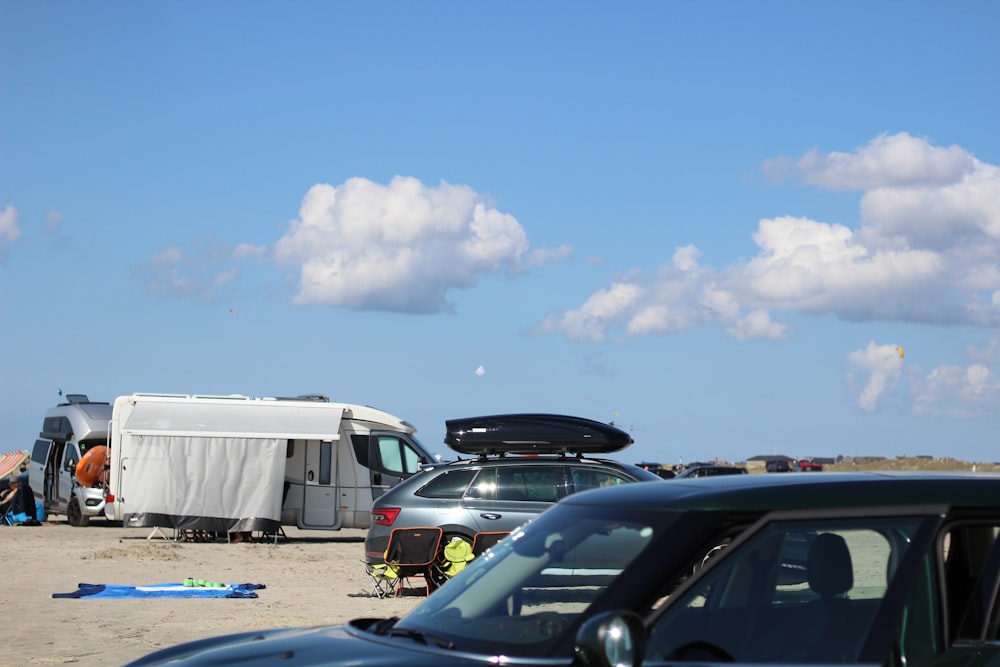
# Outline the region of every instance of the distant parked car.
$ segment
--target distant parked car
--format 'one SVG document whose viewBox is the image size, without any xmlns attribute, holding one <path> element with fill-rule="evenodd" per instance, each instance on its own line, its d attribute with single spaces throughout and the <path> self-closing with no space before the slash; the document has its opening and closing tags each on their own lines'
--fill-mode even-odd
<svg viewBox="0 0 1000 667">
<path fill-rule="evenodd" d="M 670 465 L 658 463 L 641 462 L 634 464 L 638 467 L 653 473 L 664 479 L 670 479 L 676 476 L 676 472 Z"/>
<path fill-rule="evenodd" d="M 766 472 L 771 473 L 791 472 L 792 469 L 788 461 L 783 459 L 767 460 L 765 466 Z"/>
<path fill-rule="evenodd" d="M 606 459 L 589 457 L 589 453 L 612 452 L 627 448 L 633 441 L 627 433 L 609 425 L 580 418 L 559 415 L 516 414 L 453 420 L 448 420 L 446 442 L 456 451 L 477 457 L 427 467 L 379 497 L 372 506 L 371 523 L 365 542 L 365 560 L 372 564 L 382 563 L 391 531 L 403 527 L 441 526 L 446 543 L 458 536 L 471 545 L 477 532 L 509 532 L 533 518 L 560 499 L 580 491 L 641 481 L 663 481 L 657 475 L 639 467 Z"/>
<path fill-rule="evenodd" d="M 793 466 L 794 471 L 799 472 L 823 472 L 823 464 L 812 461 L 808 459 L 800 459 L 795 462 Z"/>
<path fill-rule="evenodd" d="M 746 467 L 726 465 L 698 465 L 686 468 L 675 476 L 674 479 L 710 477 L 724 475 L 747 474 Z"/>
</svg>

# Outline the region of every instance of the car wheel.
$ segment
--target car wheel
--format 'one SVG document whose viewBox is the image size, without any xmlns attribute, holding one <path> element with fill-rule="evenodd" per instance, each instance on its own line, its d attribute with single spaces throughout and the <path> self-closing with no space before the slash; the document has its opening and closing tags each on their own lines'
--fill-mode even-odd
<svg viewBox="0 0 1000 667">
<path fill-rule="evenodd" d="M 81 510 L 78 498 L 74 496 L 70 500 L 67 509 L 67 520 L 72 526 L 83 527 L 89 525 L 89 517 L 83 514 L 82 510 Z"/>
</svg>

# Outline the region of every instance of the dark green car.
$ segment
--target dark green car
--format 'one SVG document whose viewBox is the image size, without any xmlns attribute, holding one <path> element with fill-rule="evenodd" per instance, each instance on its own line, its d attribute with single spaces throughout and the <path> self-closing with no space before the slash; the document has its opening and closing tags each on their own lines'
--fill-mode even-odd
<svg viewBox="0 0 1000 667">
<path fill-rule="evenodd" d="M 716 662 L 782 664 L 860 664 L 920 667 L 987 664 L 1000 662 L 1000 476 L 968 474 L 831 474 L 819 475 L 735 475 L 662 484 L 634 484 L 573 494 L 505 539 L 401 619 L 361 619 L 345 626 L 258 632 L 197 642 L 155 653 L 136 664 L 267 663 L 286 655 L 292 664 L 441 667 L 495 664 L 632 666 Z"/>
</svg>

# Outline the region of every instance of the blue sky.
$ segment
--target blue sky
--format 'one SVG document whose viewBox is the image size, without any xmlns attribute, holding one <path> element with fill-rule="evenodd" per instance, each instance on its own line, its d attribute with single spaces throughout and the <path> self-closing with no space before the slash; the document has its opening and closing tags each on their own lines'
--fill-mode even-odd
<svg viewBox="0 0 1000 667">
<path fill-rule="evenodd" d="M 756 456 L 929 455 L 1000 461 L 1000 134 L 997 130 L 1000 4 L 986 1 L 930 2 L 94 2 L 0 1 L 0 452 L 30 447 L 60 390 L 102 400 L 139 391 L 266 396 L 321 392 L 338 401 L 375 405 L 411 421 L 428 447 L 445 455 L 444 422 L 448 418 L 519 411 L 558 412 L 613 422 L 633 433 L 636 443 L 617 459 L 667 461 Z"/>
</svg>

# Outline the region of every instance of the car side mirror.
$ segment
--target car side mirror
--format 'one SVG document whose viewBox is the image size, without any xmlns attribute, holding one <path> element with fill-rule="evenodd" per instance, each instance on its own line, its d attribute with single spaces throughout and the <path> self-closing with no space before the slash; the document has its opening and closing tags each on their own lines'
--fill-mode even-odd
<svg viewBox="0 0 1000 667">
<path fill-rule="evenodd" d="M 599 614 L 588 620 L 583 624 L 577 634 L 574 650 L 580 663 L 592 667 L 640 667 L 646 648 L 645 629 L 639 617 L 631 612 L 612 612 Z"/>
</svg>

